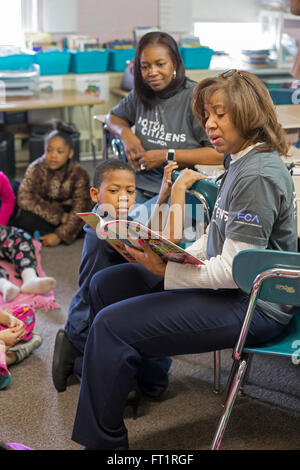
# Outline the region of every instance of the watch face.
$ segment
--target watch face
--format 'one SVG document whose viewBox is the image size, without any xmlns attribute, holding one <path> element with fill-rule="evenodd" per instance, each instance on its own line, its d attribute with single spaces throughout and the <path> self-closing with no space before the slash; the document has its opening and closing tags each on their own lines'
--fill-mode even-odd
<svg viewBox="0 0 300 470">
<path fill-rule="evenodd" d="M 175 152 L 173 150 L 169 150 L 167 153 L 167 161 L 174 161 L 175 159 Z"/>
</svg>

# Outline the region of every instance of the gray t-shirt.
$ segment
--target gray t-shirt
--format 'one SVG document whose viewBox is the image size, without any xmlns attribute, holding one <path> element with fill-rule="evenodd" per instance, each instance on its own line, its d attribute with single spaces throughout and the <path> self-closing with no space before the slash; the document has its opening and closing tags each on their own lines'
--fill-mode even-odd
<svg viewBox="0 0 300 470">
<path fill-rule="evenodd" d="M 225 238 L 256 244 L 268 249 L 297 252 L 297 221 L 296 196 L 292 178 L 277 152 L 260 153 L 258 149 L 252 149 L 248 154 L 230 164 L 228 171 L 221 184 L 211 220 L 207 246 L 207 252 L 208 258 L 221 254 Z M 274 318 L 284 323 L 287 321 L 286 315 L 290 310 L 268 303 L 259 301 L 259 304 L 265 312 Z"/>
<path fill-rule="evenodd" d="M 187 80 L 185 86 L 172 97 L 165 99 L 156 98 L 151 109 L 146 109 L 137 97 L 133 90 L 113 108 L 111 113 L 127 121 L 131 126 L 135 125 L 135 134 L 140 140 L 142 145 L 145 150 L 161 149 L 182 149 L 190 149 L 202 147 L 212 147 L 205 131 L 192 113 L 191 104 L 193 89 L 197 83 Z M 163 166 L 143 173 L 143 175 L 150 175 L 155 176 L 160 184 L 163 173 Z"/>
</svg>

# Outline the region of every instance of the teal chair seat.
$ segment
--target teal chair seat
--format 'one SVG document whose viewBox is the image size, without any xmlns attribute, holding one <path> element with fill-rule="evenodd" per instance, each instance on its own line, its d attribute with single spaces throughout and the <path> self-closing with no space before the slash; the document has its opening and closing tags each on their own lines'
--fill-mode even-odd
<svg viewBox="0 0 300 470">
<path fill-rule="evenodd" d="M 278 356 L 293 357 L 295 354 L 295 342 L 298 341 L 300 346 L 300 307 L 295 309 L 294 317 L 293 317 L 284 333 L 275 339 L 260 346 L 255 347 L 243 348 L 244 353 L 249 353 L 264 354 Z"/>
<path fill-rule="evenodd" d="M 300 338 L 300 253 L 287 252 L 271 250 L 245 250 L 240 252 L 235 256 L 232 267 L 233 278 L 238 287 L 245 293 L 249 295 L 248 307 L 238 340 L 233 352 L 233 362 L 226 388 L 226 396 L 224 408 L 212 443 L 212 451 L 220 448 L 224 433 L 230 417 L 232 409 L 244 380 L 251 357 L 255 354 L 260 354 L 290 358 L 295 355 Z M 293 311 L 293 316 L 289 324 L 283 333 L 271 341 L 252 347 L 244 347 L 255 308 L 258 299 L 291 307 Z"/>
</svg>

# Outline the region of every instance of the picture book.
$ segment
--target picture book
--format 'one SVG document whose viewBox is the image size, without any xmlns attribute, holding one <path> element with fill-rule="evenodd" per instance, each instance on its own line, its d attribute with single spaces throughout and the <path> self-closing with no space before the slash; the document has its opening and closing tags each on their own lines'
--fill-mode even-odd
<svg viewBox="0 0 300 470">
<path fill-rule="evenodd" d="M 186 251 L 177 245 L 145 226 L 137 222 L 125 219 L 105 221 L 97 213 L 90 212 L 86 213 L 78 213 L 77 215 L 96 231 L 98 237 L 105 240 L 129 262 L 137 262 L 126 250 L 125 245 L 143 251 L 138 241 L 142 239 L 147 240 L 149 245 L 153 251 L 164 259 L 164 261 L 171 261 L 181 263 L 186 263 L 196 265 L 203 264 L 202 261 L 191 255 Z"/>
</svg>

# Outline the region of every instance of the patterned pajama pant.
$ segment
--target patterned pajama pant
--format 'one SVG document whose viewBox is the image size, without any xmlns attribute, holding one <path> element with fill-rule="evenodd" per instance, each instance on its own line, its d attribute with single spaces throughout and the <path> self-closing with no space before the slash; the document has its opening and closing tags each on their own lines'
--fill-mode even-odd
<svg viewBox="0 0 300 470">
<path fill-rule="evenodd" d="M 20 276 L 21 272 L 26 268 L 36 268 L 36 260 L 35 251 L 31 235 L 21 229 L 14 227 L 4 226 L 0 225 L 0 258 L 4 259 L 13 263 L 16 273 Z M 0 265 L 0 278 L 4 278 L 8 279 L 8 272 Z"/>
</svg>

